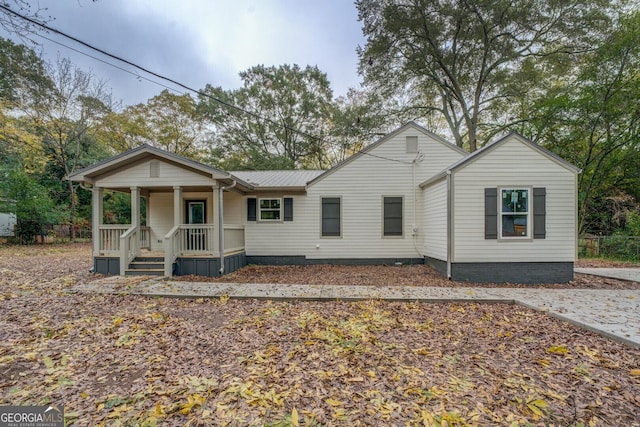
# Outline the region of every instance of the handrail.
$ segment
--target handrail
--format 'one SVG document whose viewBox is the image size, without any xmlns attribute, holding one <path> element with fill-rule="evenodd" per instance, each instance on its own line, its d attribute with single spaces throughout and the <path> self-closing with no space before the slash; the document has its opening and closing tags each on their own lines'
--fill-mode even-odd
<svg viewBox="0 0 640 427">
<path fill-rule="evenodd" d="M 181 228 L 181 225 L 176 225 L 165 235 L 164 240 L 165 257 L 164 268 L 164 272 L 165 276 L 171 277 L 173 273 L 173 264 L 179 255 L 180 251 L 179 239 L 177 237 Z"/>
<path fill-rule="evenodd" d="M 101 224 L 99 227 L 99 235 L 95 238 L 99 239 L 99 254 L 112 253 L 120 253 L 120 238 L 122 234 L 128 230 L 131 226 L 130 224 Z"/>
<path fill-rule="evenodd" d="M 139 227 L 134 225 L 130 227 L 127 231 L 120 236 L 120 275 L 125 276 L 126 269 L 130 262 L 138 256 L 140 248 Z"/>
</svg>

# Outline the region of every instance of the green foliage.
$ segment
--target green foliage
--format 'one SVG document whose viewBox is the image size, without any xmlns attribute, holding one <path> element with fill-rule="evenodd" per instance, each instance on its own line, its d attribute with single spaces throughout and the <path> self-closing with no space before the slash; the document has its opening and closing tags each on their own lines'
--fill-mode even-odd
<svg viewBox="0 0 640 427">
<path fill-rule="evenodd" d="M 189 94 L 177 95 L 165 90 L 158 95 L 152 98 L 145 104 L 139 104 L 125 108 L 121 113 L 112 112 L 105 117 L 99 128 L 100 138 L 109 143 L 116 152 L 121 152 L 135 147 L 142 144 L 148 144 L 179 155 L 196 159 L 200 158 L 202 151 L 205 132 L 204 119 L 196 112 L 197 105 L 195 101 Z"/>
<path fill-rule="evenodd" d="M 17 221 L 16 237 L 23 243 L 34 243 L 36 237 L 44 232 L 44 226 L 48 224 L 59 224 L 67 214 L 63 206 L 56 204 L 49 194 L 46 188 L 38 183 L 37 180 L 18 169 L 5 169 L 0 169 L 0 184 L 2 191 L 0 201 L 0 207 L 9 212 L 15 212 Z"/>
<path fill-rule="evenodd" d="M 621 21 L 619 26 L 612 31 L 600 47 L 584 58 L 574 76 L 557 82 L 540 100 L 531 107 L 532 117 L 528 131 L 533 138 L 541 141 L 545 146 L 582 169 L 578 178 L 579 196 L 580 232 L 613 232 L 612 228 L 606 223 L 615 214 L 605 206 L 621 194 L 629 195 L 638 200 L 640 196 L 640 106 L 637 101 L 640 95 L 640 14 L 636 11 Z"/>
<path fill-rule="evenodd" d="M 490 139 L 506 125 L 511 124 L 511 108 L 517 106 L 519 99 L 551 72 L 556 77 L 576 55 L 593 45 L 607 28 L 616 2 L 607 0 L 588 2 L 580 0 L 549 1 L 545 0 L 503 0 L 486 2 L 446 0 L 442 1 L 420 0 L 401 2 L 385 0 L 357 0 L 356 4 L 366 40 L 365 47 L 359 49 L 360 70 L 368 87 L 387 99 L 404 98 L 409 99 L 402 108 L 411 111 L 416 118 L 439 118 L 459 146 L 468 146 L 471 152 Z"/>
<path fill-rule="evenodd" d="M 36 55 L 34 51 L 23 45 L 18 45 L 7 39 L 0 38 L 0 99 L 11 102 L 27 102 L 34 97 L 53 89 L 53 83 L 49 77 L 44 63 L 42 59 Z"/>
<path fill-rule="evenodd" d="M 316 67 L 307 66 L 303 70 L 297 65 L 285 65 L 277 67 L 267 67 L 260 65 L 239 73 L 244 85 L 240 89 L 228 91 L 208 85 L 202 92 L 209 96 L 200 95 L 200 112 L 213 124 L 214 130 L 210 158 L 213 163 L 227 169 L 267 169 L 324 168 L 332 164 L 327 155 L 327 148 L 332 105 L 332 93 L 327 76 Z M 222 105 L 209 97 L 216 98 L 252 113 L 247 114 L 241 110 Z M 230 159 L 215 157 L 225 153 L 229 155 Z"/>
<path fill-rule="evenodd" d="M 629 235 L 634 236 L 640 236 L 640 211 L 629 211 L 626 216 L 626 229 Z"/>
</svg>

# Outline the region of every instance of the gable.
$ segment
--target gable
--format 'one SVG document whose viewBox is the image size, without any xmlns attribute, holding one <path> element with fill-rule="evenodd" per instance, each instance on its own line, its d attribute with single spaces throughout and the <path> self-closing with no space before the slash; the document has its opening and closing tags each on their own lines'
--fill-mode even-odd
<svg viewBox="0 0 640 427">
<path fill-rule="evenodd" d="M 406 169 L 407 166 L 411 167 L 412 163 L 418 158 L 418 153 L 422 154 L 419 162 L 420 180 L 423 180 L 439 171 L 468 154 L 463 150 L 431 132 L 414 123 L 410 122 L 365 148 L 309 182 L 308 186 L 312 186 L 334 174 L 349 175 L 349 172 L 342 172 L 343 169 L 352 169 L 365 170 L 370 169 L 374 173 L 382 168 L 388 170 Z M 417 143 L 416 150 L 408 149 L 415 143 Z"/>
<path fill-rule="evenodd" d="M 145 187 L 168 187 L 180 185 L 186 186 L 199 185 L 216 185 L 211 175 L 202 171 L 196 170 L 152 156 L 147 156 L 145 158 L 110 171 L 104 174 L 94 177 L 95 186 L 113 188 L 136 186 Z"/>
</svg>

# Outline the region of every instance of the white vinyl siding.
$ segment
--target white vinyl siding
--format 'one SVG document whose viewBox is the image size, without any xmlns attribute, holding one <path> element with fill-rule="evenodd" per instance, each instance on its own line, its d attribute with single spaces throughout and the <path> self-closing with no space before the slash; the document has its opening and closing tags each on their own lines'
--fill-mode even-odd
<svg viewBox="0 0 640 427">
<path fill-rule="evenodd" d="M 447 207 L 446 178 L 436 183 L 435 183 L 424 189 L 423 195 L 424 203 L 424 255 L 439 260 L 446 261 L 447 253 Z"/>
<path fill-rule="evenodd" d="M 174 192 L 152 192 L 149 197 L 148 208 L 148 217 L 147 222 L 151 229 L 151 250 L 164 250 L 164 237 L 174 226 Z M 186 223 L 186 213 L 185 200 L 206 200 L 206 224 L 213 224 L 217 209 L 217 205 L 214 201 L 213 193 L 213 189 L 209 192 L 183 192 L 180 208 L 184 219 L 183 223 Z M 214 239 L 217 239 L 217 226 L 214 230 Z"/>
<path fill-rule="evenodd" d="M 365 154 L 333 171 L 307 188 L 307 194 L 293 197 L 294 221 L 279 223 L 246 222 L 246 252 L 248 256 L 305 256 L 310 259 L 369 258 L 417 258 L 422 256 L 416 248 L 420 248 L 422 240 L 422 191 L 413 190 L 421 183 L 462 158 L 463 154 L 433 139 L 428 135 L 411 126 L 371 150 L 371 154 L 400 161 L 387 160 Z M 393 238 L 383 238 L 382 227 L 383 216 L 381 199 L 383 195 L 403 196 L 404 210 L 403 239 Z M 341 238 L 321 238 L 321 198 L 341 196 L 342 220 Z M 424 160 L 415 166 L 415 179 L 412 175 L 412 162 L 416 154 L 406 154 L 406 136 L 418 136 L 418 150 L 424 154 Z M 414 242 L 412 227 L 414 223 L 414 196 L 417 203 L 415 224 L 419 230 Z M 285 194 L 273 194 L 274 197 L 289 197 Z"/>
<path fill-rule="evenodd" d="M 171 229 L 174 225 L 173 210 L 174 197 L 173 193 L 151 193 L 149 197 L 147 213 L 147 222 L 151 230 L 151 249 L 155 251 L 164 250 L 163 241 L 164 237 Z"/>
<path fill-rule="evenodd" d="M 246 202 L 243 196 L 235 192 L 224 192 L 223 206 L 224 212 L 224 223 L 228 225 L 241 225 L 243 222 L 243 206 Z"/>
<path fill-rule="evenodd" d="M 250 256 L 301 256 L 314 249 L 319 233 L 319 203 L 311 203 L 315 207 L 311 207 L 309 197 L 304 195 L 293 196 L 285 194 L 275 194 L 264 197 L 293 197 L 293 213 L 294 221 L 272 222 L 246 221 L 246 201 L 247 197 L 243 197 L 242 203 L 244 207 L 242 216 L 245 227 L 245 242 L 246 254 Z"/>
<path fill-rule="evenodd" d="M 576 231 L 575 213 L 576 209 L 575 190 L 575 174 L 539 152 L 514 138 L 505 142 L 491 151 L 469 163 L 454 173 L 454 222 L 455 236 L 453 262 L 573 262 L 575 257 Z M 516 239 L 486 240 L 484 234 L 484 191 L 486 187 L 505 188 L 523 188 L 546 187 L 546 239 Z"/>
<path fill-rule="evenodd" d="M 451 164 L 462 158 L 463 154 L 433 139 L 429 136 L 413 128 L 407 128 L 375 148 L 370 153 L 376 156 L 363 155 L 310 186 L 308 190 L 309 212 L 313 215 L 318 215 L 321 197 L 342 195 L 342 239 L 315 239 L 310 241 L 304 253 L 308 258 L 421 258 L 419 250 L 422 242 L 422 192 L 415 190 L 420 182 L 425 181 Z M 402 232 L 405 238 L 384 238 L 382 230 L 383 226 L 383 207 L 381 201 L 382 195 L 391 195 L 403 197 L 404 220 Z M 412 162 L 417 154 L 406 154 L 406 136 L 418 136 L 418 150 L 425 156 L 415 167 L 415 177 L 412 176 Z M 418 228 L 417 236 L 413 236 L 413 225 Z M 318 237 L 321 234 L 317 224 L 315 229 Z"/>
<path fill-rule="evenodd" d="M 141 187 L 175 186 L 216 185 L 216 181 L 212 179 L 211 175 L 207 175 L 200 173 L 160 160 L 147 160 L 125 167 L 114 172 L 97 178 L 95 185 L 100 187 L 111 188 L 136 186 Z M 151 162 L 157 162 L 157 177 L 150 177 Z"/>
</svg>

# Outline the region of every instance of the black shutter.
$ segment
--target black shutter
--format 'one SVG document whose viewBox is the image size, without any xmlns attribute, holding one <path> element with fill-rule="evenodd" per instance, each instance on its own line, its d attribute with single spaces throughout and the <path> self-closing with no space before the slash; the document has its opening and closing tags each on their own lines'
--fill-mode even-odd
<svg viewBox="0 0 640 427">
<path fill-rule="evenodd" d="M 293 221 L 293 198 L 284 198 L 284 221 Z"/>
<path fill-rule="evenodd" d="M 533 239 L 546 239 L 546 188 L 534 188 L 533 191 Z"/>
<path fill-rule="evenodd" d="M 256 221 L 256 210 L 257 206 L 256 205 L 256 199 L 254 198 L 248 198 L 247 201 L 247 221 Z"/>
<path fill-rule="evenodd" d="M 497 199 L 498 193 L 497 188 L 484 188 L 485 204 L 485 239 L 498 239 L 498 206 Z"/>
</svg>

